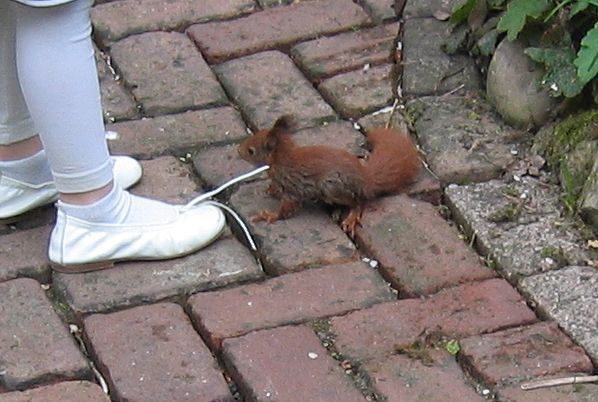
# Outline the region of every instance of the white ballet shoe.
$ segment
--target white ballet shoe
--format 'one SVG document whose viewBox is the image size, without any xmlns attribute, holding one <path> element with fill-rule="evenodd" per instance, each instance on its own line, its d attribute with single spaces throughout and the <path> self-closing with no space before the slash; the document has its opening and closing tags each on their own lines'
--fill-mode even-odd
<svg viewBox="0 0 598 402">
<path fill-rule="evenodd" d="M 0 175 L 0 223 L 10 223 L 20 219 L 21 215 L 38 207 L 55 202 L 58 198 L 58 192 L 55 187 L 54 182 L 49 182 L 38 185 L 34 185 Z M 112 156 L 114 179 L 123 189 L 131 187 L 139 181 L 142 175 L 142 168 L 139 162 L 130 157 L 124 156 Z"/>
<path fill-rule="evenodd" d="M 66 273 L 77 273 L 93 271 L 112 267 L 115 262 L 131 260 L 160 260 L 182 256 L 203 248 L 219 237 L 225 226 L 225 216 L 217 206 L 203 204 L 194 207 L 172 206 L 175 213 L 172 219 L 166 223 L 106 224 L 89 222 L 68 216 L 58 207 L 57 221 L 50 238 L 49 257 L 55 271 Z"/>
</svg>

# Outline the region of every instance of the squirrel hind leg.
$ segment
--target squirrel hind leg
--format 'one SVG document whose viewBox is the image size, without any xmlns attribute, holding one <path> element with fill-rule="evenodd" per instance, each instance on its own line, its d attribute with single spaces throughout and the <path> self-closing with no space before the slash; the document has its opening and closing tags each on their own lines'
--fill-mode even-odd
<svg viewBox="0 0 598 402">
<path fill-rule="evenodd" d="M 262 210 L 252 217 L 252 222 L 266 221 L 267 223 L 271 223 L 279 220 L 283 220 L 288 218 L 292 216 L 297 210 L 301 205 L 300 201 L 293 199 L 283 195 L 281 201 L 281 203 L 277 212 Z"/>
<path fill-rule="evenodd" d="M 361 226 L 361 219 L 363 211 L 363 205 L 359 204 L 351 209 L 345 218 L 341 223 L 341 229 L 351 237 L 355 237 L 355 232 L 358 226 Z"/>
</svg>

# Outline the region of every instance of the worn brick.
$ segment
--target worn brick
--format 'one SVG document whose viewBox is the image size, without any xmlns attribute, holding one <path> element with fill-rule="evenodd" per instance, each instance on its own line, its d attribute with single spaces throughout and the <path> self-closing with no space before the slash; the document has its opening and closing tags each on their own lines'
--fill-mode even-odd
<svg viewBox="0 0 598 402">
<path fill-rule="evenodd" d="M 285 114 L 291 114 L 295 117 L 298 127 L 313 126 L 324 121 L 330 121 L 335 119 L 336 115 L 332 109 L 322 98 L 312 85 L 300 72 L 289 57 L 277 51 L 269 51 L 229 61 L 214 68 L 228 93 L 239 107 L 253 129 L 262 129 L 271 127 L 277 118 Z"/>
<path fill-rule="evenodd" d="M 141 162 L 143 170 L 143 175 L 141 181 L 130 190 L 136 194 L 149 197 L 163 201 L 178 204 L 182 204 L 189 201 L 193 198 L 201 193 L 198 185 L 194 181 L 189 167 L 176 158 L 171 156 L 165 156 Z"/>
<path fill-rule="evenodd" d="M 393 97 L 393 80 L 392 76 L 393 64 L 386 64 L 364 70 L 348 72 L 323 81 L 318 87 L 324 96 L 342 116 L 356 119 L 375 110 L 392 103 Z"/>
<path fill-rule="evenodd" d="M 226 340 L 223 345 L 223 357 L 227 366 L 246 400 L 275 401 L 364 401 L 363 396 L 353 385 L 334 360 L 329 356 L 314 333 L 308 327 L 283 327 L 255 332 L 241 337 Z"/>
<path fill-rule="evenodd" d="M 403 195 L 389 197 L 385 197 L 367 204 L 362 219 L 362 227 L 357 229 L 357 240 L 372 256 L 378 260 L 385 275 L 397 289 L 409 296 L 431 294 L 443 288 L 465 282 L 486 279 L 495 276 L 494 272 L 481 264 L 479 258 L 471 248 L 458 237 L 458 231 L 442 218 L 435 207 L 425 202 L 412 199 Z"/>
<path fill-rule="evenodd" d="M 356 251 L 354 246 L 338 226 L 333 223 L 323 210 L 313 207 L 305 207 L 294 216 L 286 220 L 281 220 L 270 224 L 263 222 L 252 224 L 253 231 L 260 245 L 259 251 L 266 270 L 276 275 L 304 269 L 321 265 L 344 263 L 356 259 Z M 265 194 L 267 186 L 266 182 L 263 181 L 244 185 L 231 196 L 231 203 L 244 218 L 249 219 L 259 211 L 264 209 L 273 210 L 278 209 L 279 201 Z"/>
<path fill-rule="evenodd" d="M 238 144 L 229 144 L 227 145 L 205 148 L 198 151 L 193 157 L 193 164 L 198 174 L 205 183 L 210 187 L 215 187 L 231 179 L 256 168 L 249 163 L 241 159 L 238 154 Z"/>
<path fill-rule="evenodd" d="M 173 0 L 166 2 L 162 0 L 120 0 L 97 5 L 92 8 L 92 18 L 96 35 L 104 43 L 115 41 L 127 36 L 144 32 L 161 30 L 166 31 L 173 30 L 196 23 L 218 19 L 234 17 L 255 9 L 255 3 L 251 0 Z"/>
<path fill-rule="evenodd" d="M 56 212 L 54 205 L 50 204 L 29 211 L 21 215 L 12 223 L 0 223 L 0 234 L 9 234 L 19 230 L 27 230 L 54 223 L 56 216 Z"/>
<path fill-rule="evenodd" d="M 95 53 L 98 73 L 101 93 L 103 114 L 105 122 L 113 122 L 117 120 L 128 119 L 132 119 L 138 117 L 139 112 L 136 104 L 132 96 L 124 87 L 121 80 L 116 78 L 112 73 L 106 61 L 100 56 L 100 52 L 96 49 Z"/>
<path fill-rule="evenodd" d="M 480 80 L 479 73 L 472 58 L 464 55 L 448 55 L 442 50 L 441 46 L 445 39 L 449 36 L 451 27 L 448 22 L 439 21 L 433 18 L 410 19 L 405 22 L 403 32 L 403 55 L 402 59 L 403 73 L 403 95 L 410 95 L 419 96 L 437 94 L 443 94 L 461 87 L 465 90 L 480 90 Z"/>
<path fill-rule="evenodd" d="M 87 338 L 100 369 L 110 385 L 112 394 L 117 400 L 136 401 L 197 400 L 208 401 L 233 401 L 232 396 L 213 356 L 203 343 L 180 306 L 168 303 L 160 303 L 149 306 L 143 306 L 106 315 L 92 315 L 84 320 Z"/>
<path fill-rule="evenodd" d="M 242 120 L 236 111 L 230 107 L 219 108 L 196 111 L 126 122 L 115 123 L 107 126 L 108 130 L 118 133 L 117 138 L 109 141 L 109 146 L 112 153 L 132 155 L 144 159 L 162 155 L 175 153 L 181 155 L 209 144 L 234 141 L 245 137 L 245 127 Z"/>
<path fill-rule="evenodd" d="M 395 0 L 360 0 L 360 2 L 368 12 L 371 16 L 372 15 L 375 21 L 380 21 L 385 20 L 397 18 L 397 14 L 394 8 Z"/>
<path fill-rule="evenodd" d="M 354 32 L 343 33 L 335 36 L 321 38 L 311 41 L 300 43 L 292 48 L 291 53 L 293 58 L 312 80 L 318 81 L 340 73 L 363 68 L 367 66 L 373 66 L 392 62 L 394 58 L 394 50 L 399 28 L 397 23 L 379 26 L 369 29 L 364 29 Z"/>
<path fill-rule="evenodd" d="M 497 389 L 497 393 L 501 401 L 508 402 L 594 402 L 598 393 L 598 384 L 586 383 L 588 384 L 561 385 L 556 387 L 545 388 L 532 390 L 521 390 L 520 384 L 503 387 Z M 538 380 L 547 379 L 551 377 L 543 378 L 537 378 Z M 556 376 L 559 378 L 562 376 Z"/>
<path fill-rule="evenodd" d="M 136 99 L 141 105 L 145 113 L 152 116 L 226 104 L 227 98 L 211 70 L 191 41 L 183 33 L 169 32 L 151 32 L 129 37 L 113 44 L 111 50 L 113 61 L 122 73 L 122 78 L 132 90 Z"/>
<path fill-rule="evenodd" d="M 67 381 L 51 385 L 35 388 L 20 392 L 16 391 L 10 393 L 0 394 L 0 402 L 71 402 L 75 401 L 80 402 L 110 402 L 110 398 L 106 395 L 98 385 L 87 381 Z"/>
<path fill-rule="evenodd" d="M 367 14 L 357 5 L 350 0 L 312 0 L 314 1 L 298 2 L 292 5 L 271 8 L 235 20 L 194 25 L 189 28 L 187 32 L 196 42 L 208 60 L 212 63 L 219 63 L 229 58 L 241 56 L 269 49 L 284 47 L 299 41 L 314 38 L 320 35 L 338 32 L 362 25 L 368 21 Z"/>
<path fill-rule="evenodd" d="M 137 305 L 142 303 L 151 302 L 221 286 L 239 281 L 259 279 L 263 274 L 249 251 L 232 238 L 223 238 L 197 253 L 181 258 L 157 262 L 134 262 L 117 264 L 114 268 L 78 275 L 54 273 L 54 281 L 56 289 L 73 309 L 76 313 L 104 312 L 120 307 Z"/>
<path fill-rule="evenodd" d="M 460 0 L 420 0 L 418 1 L 407 1 L 403 13 L 403 18 L 424 18 L 437 16 L 438 17 L 447 17 L 451 13 L 453 8 Z"/>
<path fill-rule="evenodd" d="M 591 373 L 593 369 L 592 364 L 589 358 L 580 347 L 575 345 L 558 327 L 555 322 L 542 322 L 528 326 L 508 329 L 491 334 L 477 335 L 461 340 L 461 352 L 460 356 L 471 372 L 485 383 L 491 386 L 513 382 L 518 382 L 522 380 L 546 375 L 584 372 Z"/>
<path fill-rule="evenodd" d="M 69 379 L 91 379 L 91 371 L 86 360 L 78 348 L 65 325 L 56 314 L 37 281 L 26 278 L 22 278 L 0 283 L 0 320 L 2 324 L 0 334 L 0 384 L 9 390 L 22 389 L 45 382 Z"/>
<path fill-rule="evenodd" d="M 528 308 L 520 295 L 503 279 L 492 279 L 486 281 L 467 284 L 443 290 L 436 294 L 426 298 L 400 300 L 396 302 L 379 304 L 370 308 L 351 313 L 343 317 L 333 318 L 331 330 L 336 336 L 336 346 L 340 352 L 361 361 L 387 355 L 392 352 L 397 344 L 410 343 L 423 334 L 442 334 L 451 338 L 459 338 L 482 333 L 492 332 L 503 328 L 533 323 L 536 319 L 534 313 Z"/>
<path fill-rule="evenodd" d="M 0 237 L 0 254 L 2 257 L 0 260 L 0 282 L 22 276 L 31 277 L 48 284 L 50 277 L 50 269 L 48 255 L 48 241 L 52 226 L 42 226 L 42 227 L 21 231 L 17 231 L 11 234 L 7 234 Z"/>
<path fill-rule="evenodd" d="M 231 289 L 202 293 L 192 296 L 188 301 L 193 315 L 205 339 L 214 347 L 219 347 L 223 339 L 241 335 L 254 330 L 301 322 L 332 315 L 337 315 L 385 301 L 389 301 L 395 298 L 388 286 L 376 272 L 361 262 L 330 266 L 277 277 L 258 284 L 250 284 Z M 227 319 L 221 320 L 224 315 Z"/>
<path fill-rule="evenodd" d="M 407 110 L 415 119 L 414 126 L 421 146 L 426 155 L 426 159 L 430 167 L 443 183 L 466 183 L 486 181 L 500 176 L 515 160 L 513 153 L 517 154 L 522 134 L 500 120 L 488 104 L 476 96 L 452 96 L 424 97 L 408 102 Z"/>
<path fill-rule="evenodd" d="M 365 364 L 362 368 L 366 371 L 372 382 L 372 386 L 378 394 L 386 398 L 387 402 L 446 402 L 448 394 L 453 401 L 481 402 L 486 399 L 477 394 L 473 386 L 466 377 L 453 356 L 444 351 L 430 347 L 421 353 L 429 360 L 424 362 L 420 359 L 394 354 L 382 360 Z"/>
</svg>

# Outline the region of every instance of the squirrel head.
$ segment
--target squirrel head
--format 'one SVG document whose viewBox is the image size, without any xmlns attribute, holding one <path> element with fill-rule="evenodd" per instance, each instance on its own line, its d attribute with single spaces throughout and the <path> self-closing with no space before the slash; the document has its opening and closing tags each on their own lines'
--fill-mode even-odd
<svg viewBox="0 0 598 402">
<path fill-rule="evenodd" d="M 241 158 L 255 165 L 259 165 L 270 164 L 272 160 L 272 156 L 282 147 L 287 146 L 293 146 L 292 141 L 288 135 L 294 126 L 294 122 L 292 116 L 285 115 L 278 118 L 271 129 L 258 131 L 253 135 L 240 144 L 238 151 Z"/>
</svg>

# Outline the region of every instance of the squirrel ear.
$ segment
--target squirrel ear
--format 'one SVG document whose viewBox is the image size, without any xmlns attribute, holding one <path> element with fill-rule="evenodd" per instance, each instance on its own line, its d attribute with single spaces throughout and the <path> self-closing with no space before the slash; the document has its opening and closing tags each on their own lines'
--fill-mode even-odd
<svg viewBox="0 0 598 402">
<path fill-rule="evenodd" d="M 271 130 L 271 131 L 277 133 L 275 134 L 284 133 L 290 131 L 294 126 L 294 120 L 292 116 L 288 115 L 283 115 L 277 119 L 274 125 Z"/>
</svg>

